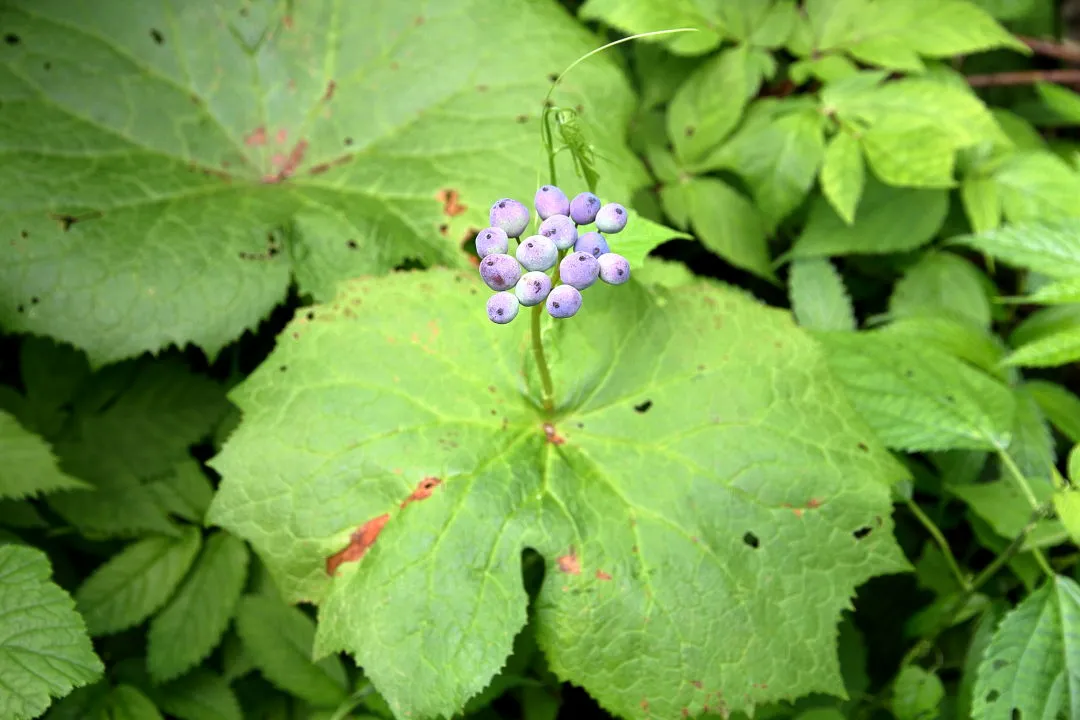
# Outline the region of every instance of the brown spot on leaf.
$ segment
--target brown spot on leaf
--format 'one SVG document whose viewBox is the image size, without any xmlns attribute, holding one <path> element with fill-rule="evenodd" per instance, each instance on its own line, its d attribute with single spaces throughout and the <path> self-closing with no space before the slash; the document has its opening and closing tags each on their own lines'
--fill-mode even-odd
<svg viewBox="0 0 1080 720">
<path fill-rule="evenodd" d="M 282 24 L 286 30 L 290 30 L 294 29 L 294 18 L 290 15 L 285 15 L 282 19 Z"/>
<path fill-rule="evenodd" d="M 276 132 L 275 136 L 275 140 L 277 144 L 283 144 L 287 141 L 288 133 L 285 128 L 281 128 Z"/>
<path fill-rule="evenodd" d="M 553 424 L 549 422 L 550 423 L 544 423 L 543 428 L 547 441 L 555 445 L 561 445 L 566 442 L 565 438 L 558 434 L 557 430 Z"/>
<path fill-rule="evenodd" d="M 449 225 L 445 223 L 438 225 L 438 230 L 440 234 L 444 236 L 444 237 L 448 235 Z"/>
<path fill-rule="evenodd" d="M 571 547 L 568 554 L 557 558 L 557 565 L 560 572 L 576 575 L 581 574 L 581 567 L 580 560 Z"/>
<path fill-rule="evenodd" d="M 436 193 L 436 197 L 443 205 L 443 212 L 449 217 L 454 217 L 467 211 L 467 206 L 459 202 L 460 197 L 457 190 L 448 188 L 440 190 Z"/>
<path fill-rule="evenodd" d="M 694 680 L 690 682 L 694 687 L 698 689 L 702 689 L 703 687 L 703 683 L 699 680 Z"/>
<path fill-rule="evenodd" d="M 334 576 L 338 567 L 345 562 L 354 562 L 360 560 L 374 543 L 382 529 L 390 519 L 390 515 L 387 513 L 370 520 L 352 533 L 348 546 L 342 550 L 329 557 L 326 562 L 327 575 Z"/>
<path fill-rule="evenodd" d="M 811 509 L 815 509 L 819 508 L 823 504 L 821 500 L 817 498 L 812 498 L 807 502 L 807 507 Z"/>
<path fill-rule="evenodd" d="M 60 214 L 58 215 L 53 215 L 53 218 L 58 221 L 63 231 L 67 232 L 73 224 L 74 224 L 79 220 L 76 217 L 68 214 Z"/>
<path fill-rule="evenodd" d="M 612 575 L 608 573 L 598 569 L 596 572 L 596 579 L 603 581 L 608 581 L 612 580 Z"/>
<path fill-rule="evenodd" d="M 327 163 L 321 163 L 311 167 L 309 171 L 308 171 L 310 175 L 316 175 L 324 173 L 330 169 L 330 165 Z"/>
<path fill-rule="evenodd" d="M 645 713 L 648 714 L 650 705 L 647 699 L 643 698 L 640 703 L 640 706 Z"/>
<path fill-rule="evenodd" d="M 416 488 L 401 504 L 402 509 L 411 503 L 429 498 L 437 487 L 442 484 L 442 480 L 438 478 L 429 476 L 420 481 Z"/>
<path fill-rule="evenodd" d="M 488 90 L 488 86 L 484 84 L 480 84 L 476 86 L 476 88 L 478 92 L 485 92 Z"/>
<path fill-rule="evenodd" d="M 425 23 L 425 19 L 424 16 L 417 16 L 414 21 L 414 24 L 417 26 L 423 25 Z"/>
<path fill-rule="evenodd" d="M 328 81 L 322 100 L 324 102 L 328 102 L 332 99 L 334 94 L 336 90 L 336 82 L 332 79 Z"/>
<path fill-rule="evenodd" d="M 280 164 L 281 168 L 276 175 L 270 175 L 263 178 L 263 181 L 267 183 L 279 183 L 291 176 L 302 162 L 308 145 L 307 140 L 300 140 L 294 147 L 287 158 L 284 158 Z"/>
<path fill-rule="evenodd" d="M 245 145 L 252 147 L 265 145 L 267 138 L 265 127 L 260 126 L 247 135 L 244 140 Z"/>
</svg>

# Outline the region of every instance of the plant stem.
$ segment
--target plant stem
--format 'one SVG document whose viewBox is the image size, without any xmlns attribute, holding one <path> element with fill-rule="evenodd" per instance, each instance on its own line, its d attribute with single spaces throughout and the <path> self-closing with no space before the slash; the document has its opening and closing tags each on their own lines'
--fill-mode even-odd
<svg viewBox="0 0 1080 720">
<path fill-rule="evenodd" d="M 998 447 L 997 454 L 1026 499 L 1034 511 L 1039 511 L 1040 504 L 1024 474 L 1011 456 L 1005 449 Z M 1038 548 L 1033 548 L 1031 552 L 1042 569 L 1050 578 L 1054 577 L 1055 573 L 1044 554 Z"/>
<path fill-rule="evenodd" d="M 550 371 L 546 359 L 541 336 L 541 317 L 544 303 L 533 306 L 531 321 L 532 348 L 542 386 L 542 406 L 549 416 L 554 410 L 554 390 Z"/>
<path fill-rule="evenodd" d="M 971 87 L 994 87 L 1037 84 L 1041 82 L 1054 83 L 1069 85 L 1080 84 L 1080 69 L 1071 69 L 1019 71 L 974 75 L 967 76 L 966 80 Z"/>
<path fill-rule="evenodd" d="M 966 591 L 971 587 L 968 577 L 964 574 L 955 558 L 947 541 L 942 532 L 928 515 L 910 498 L 905 501 L 908 508 L 930 534 L 941 550 L 950 569 L 956 578 L 961 588 Z"/>
<path fill-rule="evenodd" d="M 981 571 L 973 579 L 962 594 L 956 598 L 951 608 L 945 613 L 932 633 L 922 638 L 910 649 L 901 662 L 900 667 L 903 668 L 919 659 L 933 647 L 934 642 L 941 633 L 950 626 L 954 617 L 970 600 L 973 595 L 1003 567 L 1021 551 L 1027 536 L 1050 511 L 1049 506 L 1039 506 L 1034 511 L 1028 523 L 1023 527 L 1018 536 Z"/>
</svg>

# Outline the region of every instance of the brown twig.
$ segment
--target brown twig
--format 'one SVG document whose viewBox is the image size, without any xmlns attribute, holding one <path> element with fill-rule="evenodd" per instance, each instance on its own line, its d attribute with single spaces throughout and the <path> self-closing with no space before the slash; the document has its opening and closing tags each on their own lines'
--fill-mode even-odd
<svg viewBox="0 0 1080 720">
<path fill-rule="evenodd" d="M 1041 82 L 1057 83 L 1067 85 L 1080 85 L 1080 68 L 1076 69 L 1042 70 L 1007 72 L 978 75 L 971 75 L 966 78 L 971 87 L 996 87 L 1033 84 Z"/>
<path fill-rule="evenodd" d="M 1065 43 L 1052 40 L 1023 36 L 1018 36 L 1019 39 L 1037 54 L 1058 59 L 1070 64 L 1080 64 L 1080 45 Z"/>
</svg>

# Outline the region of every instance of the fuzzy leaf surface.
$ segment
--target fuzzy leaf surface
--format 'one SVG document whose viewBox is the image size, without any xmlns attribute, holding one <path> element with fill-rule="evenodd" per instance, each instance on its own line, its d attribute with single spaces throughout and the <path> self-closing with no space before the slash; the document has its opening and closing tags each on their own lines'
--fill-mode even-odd
<svg viewBox="0 0 1080 720">
<path fill-rule="evenodd" d="M 332 304 L 303 311 L 285 330 L 273 355 L 232 395 L 245 417 L 213 464 L 224 477 L 209 518 L 252 542 L 289 601 L 310 600 L 320 604 L 317 652 L 350 651 L 397 714 L 425 717 L 456 712 L 500 670 L 527 615 L 520 554 L 527 546 L 542 554 L 548 570 L 536 606 L 536 636 L 555 674 L 583 686 L 607 708 L 630 719 L 698 714 L 721 691 L 733 710 L 816 691 L 842 693 L 843 682 L 834 649 L 836 625 L 853 589 L 866 578 L 907 567 L 890 533 L 890 484 L 904 475 L 845 401 L 814 343 L 783 312 L 767 309 L 738 291 L 701 283 L 675 289 L 597 286 L 585 292 L 584 307 L 572 323 L 545 323 L 557 395 L 551 427 L 538 410 L 539 382 L 527 351 L 527 323 L 493 326 L 485 317 L 478 279 L 439 270 L 352 282 Z M 368 306 L 396 308 L 394 317 L 364 312 Z M 774 662 L 776 644 L 782 644 L 791 662 Z M 796 605 L 773 601 L 796 595 L 814 598 Z M 327 565 L 343 551 L 353 551 L 351 562 Z"/>
</svg>

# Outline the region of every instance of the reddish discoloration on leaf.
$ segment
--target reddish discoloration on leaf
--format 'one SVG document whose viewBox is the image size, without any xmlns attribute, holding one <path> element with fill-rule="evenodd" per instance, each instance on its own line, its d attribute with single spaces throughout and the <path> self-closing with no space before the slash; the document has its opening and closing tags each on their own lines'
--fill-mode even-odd
<svg viewBox="0 0 1080 720">
<path fill-rule="evenodd" d="M 449 217 L 454 217 L 462 214 L 467 211 L 467 206 L 459 202 L 460 195 L 457 190 L 448 188 L 440 190 L 436 193 L 436 197 L 443 205 L 443 213 Z"/>
<path fill-rule="evenodd" d="M 608 581 L 612 580 L 612 575 L 599 569 L 596 572 L 596 579 L 603 581 Z"/>
<path fill-rule="evenodd" d="M 420 481 L 415 490 L 402 502 L 400 507 L 403 509 L 412 502 L 420 501 L 429 498 L 437 487 L 442 484 L 442 480 L 438 478 L 429 476 Z"/>
<path fill-rule="evenodd" d="M 650 705 L 647 699 L 643 698 L 641 701 L 640 706 L 645 713 L 648 714 Z"/>
<path fill-rule="evenodd" d="M 312 166 L 308 172 L 312 175 L 317 175 L 325 172 L 329 170 L 331 166 L 327 163 L 321 163 L 316 165 Z"/>
<path fill-rule="evenodd" d="M 282 20 L 282 23 L 286 30 L 290 30 L 294 29 L 294 21 L 291 15 L 285 15 Z"/>
<path fill-rule="evenodd" d="M 552 423 L 544 423 L 543 428 L 547 441 L 555 445 L 561 445 L 566 442 L 565 438 L 558 434 L 557 430 Z"/>
<path fill-rule="evenodd" d="M 439 325 L 436 320 L 430 320 L 428 323 L 428 327 L 431 334 L 431 338 L 433 341 L 437 339 L 440 334 L 441 330 Z"/>
<path fill-rule="evenodd" d="M 807 502 L 807 507 L 811 509 L 816 509 L 822 506 L 823 501 L 817 498 L 812 498 Z"/>
<path fill-rule="evenodd" d="M 580 560 L 572 548 L 567 554 L 557 558 L 557 565 L 560 572 L 576 575 L 581 574 L 581 565 Z"/>
<path fill-rule="evenodd" d="M 329 102 L 333 97 L 337 86 L 335 81 L 332 79 L 328 81 L 324 94 L 323 99 L 322 97 L 323 102 Z"/>
<path fill-rule="evenodd" d="M 694 687 L 698 689 L 702 689 L 703 687 L 703 683 L 699 680 L 694 680 L 690 682 Z"/>
<path fill-rule="evenodd" d="M 374 543 L 385 525 L 390 519 L 390 514 L 386 513 L 369 521 L 351 534 L 349 546 L 329 557 L 326 562 L 327 575 L 334 576 L 338 567 L 345 562 L 354 562 L 360 560 Z"/>
<path fill-rule="evenodd" d="M 300 140 L 294 147 L 287 158 L 283 158 L 279 155 L 275 155 L 275 165 L 280 165 L 280 169 L 276 174 L 265 176 L 262 182 L 269 183 L 279 183 L 291 176 L 302 162 L 309 143 L 305 140 Z"/>
<path fill-rule="evenodd" d="M 287 141 L 288 134 L 286 129 L 282 128 L 277 131 L 275 135 L 275 142 L 278 144 L 283 144 Z"/>
<path fill-rule="evenodd" d="M 253 147 L 265 145 L 267 138 L 265 127 L 260 126 L 247 135 L 244 140 L 245 146 Z"/>
<path fill-rule="evenodd" d="M 690 717 L 690 712 L 688 708 L 685 707 L 681 709 L 681 717 L 686 718 Z"/>
</svg>

